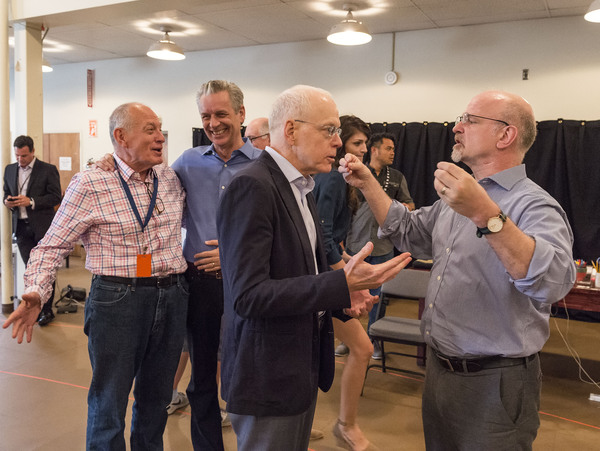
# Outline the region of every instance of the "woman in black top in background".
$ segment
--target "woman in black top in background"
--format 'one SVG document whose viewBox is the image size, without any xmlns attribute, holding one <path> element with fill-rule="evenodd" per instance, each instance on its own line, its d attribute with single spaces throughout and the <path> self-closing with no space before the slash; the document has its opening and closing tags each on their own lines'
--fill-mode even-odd
<svg viewBox="0 0 600 451">
<path fill-rule="evenodd" d="M 347 153 L 351 153 L 362 159 L 367 150 L 366 144 L 370 136 L 370 131 L 367 124 L 355 116 L 340 116 L 342 146 L 338 149 L 332 172 L 316 175 L 314 193 L 325 240 L 325 246 L 329 265 L 334 269 L 341 269 L 350 257 L 344 251 L 342 245 L 350 226 L 352 215 L 358 206 L 358 198 L 355 189 L 346 183 L 338 171 L 339 161 Z M 335 336 L 343 342 L 336 349 L 336 355 L 348 354 L 348 358 L 342 374 L 340 409 L 339 417 L 333 429 L 334 434 L 342 446 L 352 450 L 361 450 L 375 449 L 366 438 L 357 424 L 358 404 L 368 363 L 373 351 L 373 346 L 364 328 L 358 319 L 345 316 L 341 319 L 333 318 Z"/>
</svg>

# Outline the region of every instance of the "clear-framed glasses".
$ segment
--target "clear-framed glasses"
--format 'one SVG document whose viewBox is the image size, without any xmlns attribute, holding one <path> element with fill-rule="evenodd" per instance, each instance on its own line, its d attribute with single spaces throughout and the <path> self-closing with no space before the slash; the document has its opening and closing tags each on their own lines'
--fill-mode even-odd
<svg viewBox="0 0 600 451">
<path fill-rule="evenodd" d="M 304 123 L 308 124 L 313 125 L 327 132 L 329 137 L 333 137 L 336 133 L 340 137 L 342 130 L 340 127 L 336 127 L 335 125 L 322 125 L 303 120 L 295 119 L 296 122 Z"/>
<path fill-rule="evenodd" d="M 157 195 L 156 201 L 154 209 L 157 215 L 159 215 L 163 213 L 165 209 L 164 206 L 162 199 Z M 144 183 L 146 187 L 147 193 L 150 199 L 152 198 L 153 192 L 151 188 L 151 183 L 149 182 L 144 182 Z"/>
<path fill-rule="evenodd" d="M 476 118 L 489 120 L 499 122 L 505 125 L 505 126 L 509 126 L 510 124 L 505 121 L 497 119 L 481 116 L 468 113 L 465 112 L 460 116 L 457 117 L 455 121 L 455 125 L 458 125 L 460 123 L 466 124 L 469 123 L 473 123 L 470 118 Z"/>
<path fill-rule="evenodd" d="M 269 133 L 266 133 L 261 135 L 255 136 L 248 136 L 248 138 L 252 144 L 255 140 L 269 135 Z"/>
</svg>

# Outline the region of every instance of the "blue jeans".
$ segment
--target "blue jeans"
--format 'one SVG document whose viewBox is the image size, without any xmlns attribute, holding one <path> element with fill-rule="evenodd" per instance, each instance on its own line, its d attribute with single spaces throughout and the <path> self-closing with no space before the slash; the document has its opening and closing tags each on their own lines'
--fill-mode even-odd
<svg viewBox="0 0 600 451">
<path fill-rule="evenodd" d="M 365 262 L 369 263 L 373 265 L 383 263 L 390 260 L 395 256 L 393 251 L 387 254 L 379 256 L 370 256 L 365 258 Z M 377 315 L 378 305 L 375 305 L 369 313 L 369 319 L 367 329 L 367 333 L 370 327 L 377 319 Z M 369 291 L 372 296 L 381 296 L 381 286 L 374 289 L 370 289 Z M 385 316 L 386 308 L 385 304 L 382 303 L 380 307 L 380 317 Z M 381 302 L 381 297 L 378 301 Z"/>
<path fill-rule="evenodd" d="M 93 374 L 88 396 L 88 416 L 86 446 L 88 450 L 125 450 L 124 428 L 128 398 L 134 379 L 135 383 L 130 443 L 132 451 L 141 450 L 163 450 L 162 437 L 167 419 L 166 407 L 171 399 L 173 381 L 183 343 L 188 300 L 187 281 L 180 275 L 178 283 L 163 288 L 129 285 L 105 281 L 95 275 L 92 280 L 89 299 L 86 304 L 84 331 L 88 337 L 88 348 Z"/>
</svg>

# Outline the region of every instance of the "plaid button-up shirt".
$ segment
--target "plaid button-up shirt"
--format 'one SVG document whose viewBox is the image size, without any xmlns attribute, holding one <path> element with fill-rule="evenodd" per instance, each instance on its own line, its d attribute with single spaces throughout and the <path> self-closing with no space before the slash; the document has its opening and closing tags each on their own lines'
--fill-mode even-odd
<svg viewBox="0 0 600 451">
<path fill-rule="evenodd" d="M 125 192 L 117 171 L 107 172 L 100 169 L 93 169 L 76 174 L 70 183 L 60 207 L 49 230 L 33 251 L 25 275 L 25 292 L 39 292 L 44 303 L 49 298 L 57 267 L 72 250 L 75 243 L 81 240 L 87 255 L 85 267 L 94 274 L 136 278 L 137 254 L 148 253 L 152 255 L 152 277 L 184 272 L 187 266 L 182 254 L 181 225 L 185 197 L 185 193 L 174 171 L 166 166 L 156 166 L 149 172 L 145 181 L 115 155 L 120 173 L 130 189 L 141 218 L 145 219 L 150 203 L 149 189 L 152 190 L 154 176 L 158 177 L 158 200 L 151 218 L 143 233 Z"/>
</svg>

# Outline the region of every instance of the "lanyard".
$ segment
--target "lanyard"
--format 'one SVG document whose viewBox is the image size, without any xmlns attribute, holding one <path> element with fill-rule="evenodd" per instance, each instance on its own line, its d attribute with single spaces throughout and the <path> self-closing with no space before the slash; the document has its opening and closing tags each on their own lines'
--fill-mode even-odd
<svg viewBox="0 0 600 451">
<path fill-rule="evenodd" d="M 129 201 L 131 207 L 141 227 L 143 233 L 144 229 L 148 223 L 152 215 L 152 213 L 156 203 L 158 188 L 158 180 L 157 175 L 158 174 L 154 173 L 154 187 L 150 202 L 149 208 L 144 222 L 143 223 L 138 210 L 136 206 L 131 192 L 127 184 L 120 173 L 116 160 L 115 161 L 115 166 L 117 173 L 118 173 L 125 192 Z"/>
</svg>

